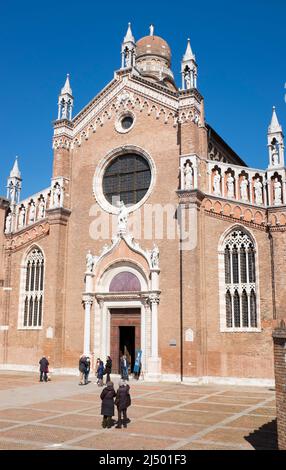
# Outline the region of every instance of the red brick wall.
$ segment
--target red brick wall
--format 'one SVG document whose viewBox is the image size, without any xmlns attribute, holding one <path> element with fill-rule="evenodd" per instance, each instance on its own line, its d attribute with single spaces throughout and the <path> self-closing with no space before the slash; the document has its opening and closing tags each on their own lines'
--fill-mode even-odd
<svg viewBox="0 0 286 470">
<path fill-rule="evenodd" d="M 278 446 L 280 450 L 286 450 L 286 329 L 285 322 L 281 321 L 280 327 L 275 329 L 273 333 L 274 349 L 274 362 L 275 372 L 276 394 L 277 424 L 278 434 Z"/>
</svg>

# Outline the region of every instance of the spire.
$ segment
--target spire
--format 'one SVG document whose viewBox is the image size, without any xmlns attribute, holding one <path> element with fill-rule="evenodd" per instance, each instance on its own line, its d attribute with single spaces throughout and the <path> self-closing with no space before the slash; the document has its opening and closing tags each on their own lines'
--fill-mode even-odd
<svg viewBox="0 0 286 470">
<path fill-rule="evenodd" d="M 275 106 L 273 106 L 271 122 L 268 128 L 268 132 L 267 136 L 269 156 L 269 163 L 268 168 L 278 167 L 284 167 L 284 139 L 282 127 L 279 123 L 276 112 Z"/>
<path fill-rule="evenodd" d="M 72 90 L 70 84 L 69 78 L 69 74 L 67 74 L 66 80 L 64 86 L 61 90 L 61 94 L 63 95 L 64 94 L 68 94 L 72 96 Z"/>
<path fill-rule="evenodd" d="M 121 65 L 121 69 L 133 67 L 135 64 L 136 46 L 134 37 L 132 33 L 131 27 L 131 23 L 129 21 L 127 31 L 122 44 L 121 49 L 122 61 Z"/>
<path fill-rule="evenodd" d="M 269 133 L 271 133 L 282 132 L 282 128 L 278 121 L 277 115 L 276 112 L 275 106 L 273 106 L 272 115 L 271 123 L 270 124 L 269 129 Z"/>
<path fill-rule="evenodd" d="M 192 51 L 190 43 L 190 38 L 188 38 L 187 43 L 187 47 L 185 53 L 183 57 L 183 61 L 195 60 L 195 56 Z"/>
<path fill-rule="evenodd" d="M 182 84 L 182 88 L 183 90 L 197 88 L 197 66 L 195 58 L 195 56 L 192 51 L 190 43 L 190 39 L 188 37 L 186 50 L 181 63 Z"/>
<path fill-rule="evenodd" d="M 14 164 L 12 169 L 10 173 L 10 178 L 16 178 L 21 179 L 21 175 L 18 164 L 18 156 L 16 156 Z"/>
<path fill-rule="evenodd" d="M 21 184 L 22 180 L 21 175 L 19 168 L 18 161 L 18 157 L 16 157 L 14 164 L 7 181 L 7 198 L 10 200 L 11 204 L 15 204 L 19 203 L 20 197 L 21 188 Z"/>
<path fill-rule="evenodd" d="M 64 86 L 61 90 L 58 101 L 58 120 L 66 119 L 67 120 L 71 121 L 72 117 L 72 113 L 73 103 L 74 100 L 72 94 L 72 90 L 70 84 L 69 78 L 69 74 L 67 74 L 66 80 Z"/>
<path fill-rule="evenodd" d="M 131 23 L 129 21 L 128 26 L 128 28 L 123 42 L 125 43 L 130 42 L 135 43 L 135 41 L 134 37 L 132 33 L 131 27 Z"/>
</svg>

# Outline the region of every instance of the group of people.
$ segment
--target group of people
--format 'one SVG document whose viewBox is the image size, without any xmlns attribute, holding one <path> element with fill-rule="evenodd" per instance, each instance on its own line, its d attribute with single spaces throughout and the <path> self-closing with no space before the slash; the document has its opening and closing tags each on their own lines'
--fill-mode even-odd
<svg viewBox="0 0 286 470">
<path fill-rule="evenodd" d="M 127 409 L 131 404 L 130 387 L 125 381 L 121 379 L 119 385 L 117 392 L 115 392 L 114 385 L 111 381 L 107 382 L 106 387 L 102 391 L 100 397 L 102 401 L 101 410 L 101 415 L 103 416 L 102 427 L 105 428 L 111 428 L 114 423 L 112 418 L 115 413 L 115 406 L 117 407 L 118 419 L 115 428 L 119 429 L 123 426 L 125 429 L 130 421 L 127 416 Z"/>
<path fill-rule="evenodd" d="M 106 376 L 106 384 L 111 381 L 110 380 L 110 376 L 112 369 L 112 360 L 110 356 L 107 356 L 105 367 L 103 361 L 99 358 L 97 358 L 96 367 L 97 382 L 98 386 L 103 386 L 103 378 L 105 374 Z"/>
</svg>

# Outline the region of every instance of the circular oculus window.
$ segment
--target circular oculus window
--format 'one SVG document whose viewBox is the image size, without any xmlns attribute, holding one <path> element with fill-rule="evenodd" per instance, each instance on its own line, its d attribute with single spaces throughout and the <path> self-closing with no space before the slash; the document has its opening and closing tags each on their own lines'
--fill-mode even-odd
<svg viewBox="0 0 286 470">
<path fill-rule="evenodd" d="M 135 118 L 133 114 L 129 112 L 130 113 L 125 113 L 120 115 L 117 119 L 115 123 L 115 127 L 117 131 L 121 133 L 125 133 L 130 131 L 134 125 L 135 121 Z"/>
<path fill-rule="evenodd" d="M 142 200 L 150 188 L 151 180 L 151 169 L 148 160 L 141 155 L 130 152 L 116 157 L 109 163 L 104 172 L 102 180 L 102 185 L 103 193 L 106 199 L 113 207 L 118 207 L 118 201 L 123 201 L 126 206 L 134 206 Z"/>
</svg>

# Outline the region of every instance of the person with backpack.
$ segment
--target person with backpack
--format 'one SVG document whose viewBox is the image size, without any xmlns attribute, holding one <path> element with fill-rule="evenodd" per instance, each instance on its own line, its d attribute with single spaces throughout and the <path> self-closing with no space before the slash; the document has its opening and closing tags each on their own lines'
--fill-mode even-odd
<svg viewBox="0 0 286 470">
<path fill-rule="evenodd" d="M 91 364 L 89 356 L 86 357 L 85 370 L 84 376 L 85 382 L 85 384 L 88 384 L 88 379 L 90 371 L 90 368 Z"/>
<path fill-rule="evenodd" d="M 99 357 L 97 360 L 97 382 L 98 386 L 103 386 L 103 380 L 104 370 L 104 366 L 103 362 Z"/>
<path fill-rule="evenodd" d="M 84 385 L 85 383 L 86 365 L 86 357 L 83 353 L 80 357 L 79 362 L 80 380 L 79 386 L 80 385 Z"/>
<path fill-rule="evenodd" d="M 39 362 L 40 366 L 40 382 L 46 381 L 45 382 L 49 381 L 48 380 L 48 376 L 47 375 L 49 371 L 48 366 L 49 366 L 49 362 L 45 356 L 43 356 L 40 360 Z M 44 379 L 43 381 L 43 377 L 44 375 Z"/>
</svg>

